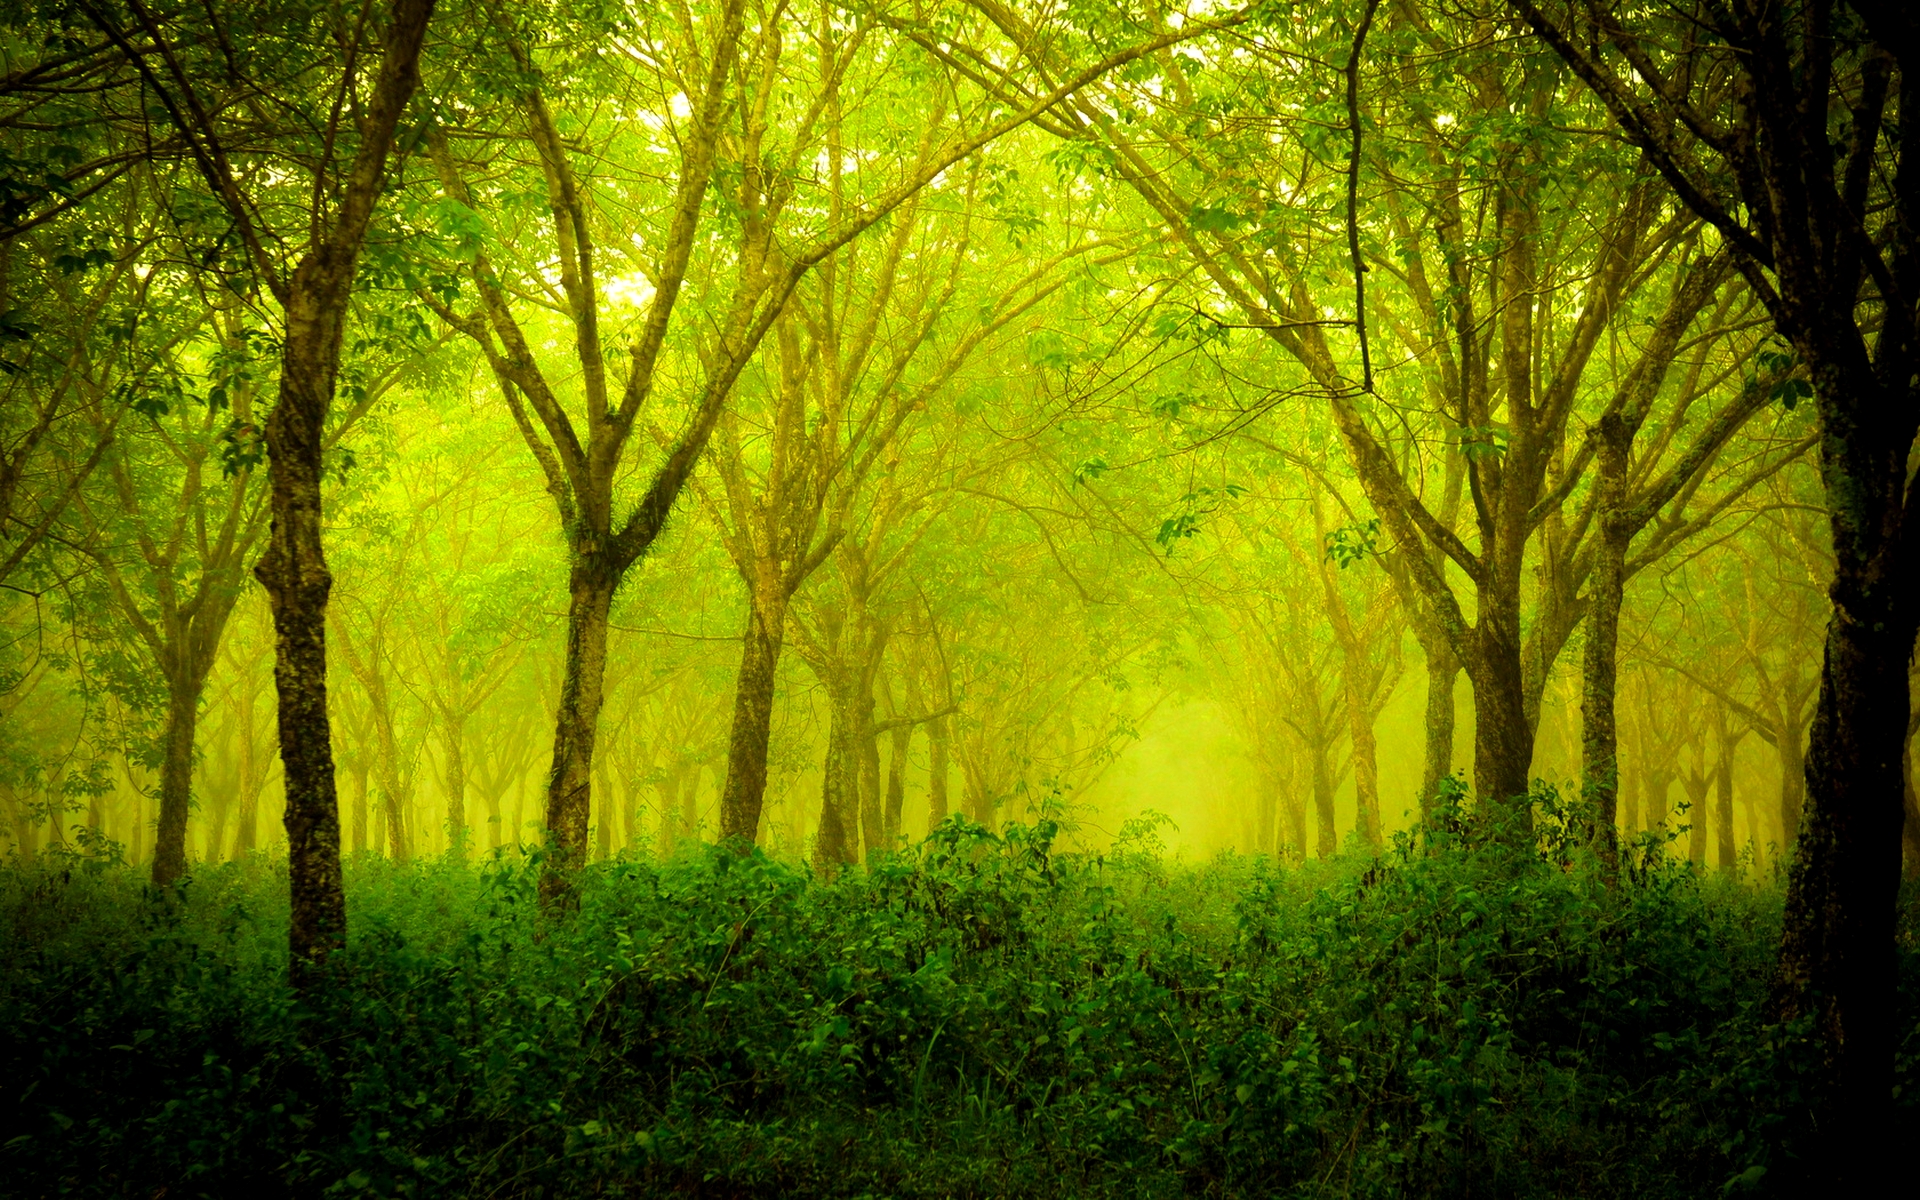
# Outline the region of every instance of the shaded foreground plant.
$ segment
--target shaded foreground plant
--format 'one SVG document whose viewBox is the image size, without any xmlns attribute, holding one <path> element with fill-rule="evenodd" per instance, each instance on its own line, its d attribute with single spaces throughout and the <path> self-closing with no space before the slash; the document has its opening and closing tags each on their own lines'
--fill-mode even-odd
<svg viewBox="0 0 1920 1200">
<path fill-rule="evenodd" d="M 181 894 L 148 893 L 126 868 L 10 867 L 1 872 L 0 1075 L 10 1081 L 0 1167 L 23 1194 L 211 1194 L 263 1189 L 379 1195 L 508 1195 L 610 1193 L 1053 1195 L 1690 1195 L 1764 1185 L 1793 1150 L 1804 1069 L 1761 1013 L 1778 895 L 1699 875 L 1656 848 L 1612 891 L 1576 852 L 1530 857 L 1443 805 L 1433 826 L 1383 856 L 1289 868 L 1231 855 L 1198 867 L 1167 863 L 1146 825 L 1106 857 L 1059 851 L 1050 821 L 993 834 L 955 819 L 914 850 L 826 883 L 769 857 L 700 849 L 664 862 L 617 859 L 586 873 L 577 916 L 555 922 L 537 913 L 538 863 L 352 863 L 347 882 L 364 920 L 331 966 L 332 985 L 301 999 L 285 981 L 283 866 L 261 858 L 200 872 Z M 1912 904 L 1903 945 L 1903 1030 L 1915 1027 Z M 1908 1032 L 1900 1077 L 1910 1098 L 1917 1040 Z"/>
</svg>

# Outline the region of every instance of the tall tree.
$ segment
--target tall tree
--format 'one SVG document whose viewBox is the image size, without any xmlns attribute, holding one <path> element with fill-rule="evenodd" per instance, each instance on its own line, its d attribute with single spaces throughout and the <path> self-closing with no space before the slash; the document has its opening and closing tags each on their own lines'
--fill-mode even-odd
<svg viewBox="0 0 1920 1200">
<path fill-rule="evenodd" d="M 267 591 L 275 622 L 279 741 L 284 769 L 292 915 L 289 938 L 293 978 L 304 987 L 345 937 L 347 917 L 341 879 L 338 812 L 326 695 L 326 610 L 331 581 L 323 546 L 322 493 L 325 454 L 357 266 L 381 196 L 399 125 L 419 79 L 419 59 L 436 0 L 393 0 L 379 22 L 368 9 L 349 16 L 327 4 L 253 3 L 209 13 L 211 37 L 182 40 L 179 28 L 137 0 L 120 7 L 87 1 L 81 5 L 96 28 L 127 58 L 184 145 L 182 151 L 226 216 L 247 272 L 271 295 L 280 315 L 278 396 L 260 434 L 267 458 L 271 520 L 269 540 L 254 573 Z M 243 96 L 270 95 L 292 115 L 283 125 L 260 128 Z"/>
<path fill-rule="evenodd" d="M 1641 9 L 1599 0 L 1562 5 L 1510 0 L 1513 9 L 1595 93 L 1626 136 L 1684 205 L 1713 227 L 1811 378 L 1834 559 L 1832 604 L 1807 764 L 1808 795 L 1790 875 L 1779 966 L 1778 1005 L 1783 1020 L 1808 1020 L 1823 1063 L 1814 1102 L 1820 1132 L 1810 1169 L 1830 1187 L 1882 1178 L 1895 1150 L 1887 1125 L 1894 1046 L 1894 934 L 1910 660 L 1920 613 L 1910 536 L 1915 496 L 1908 469 L 1920 420 L 1920 189 L 1916 185 L 1913 60 L 1920 38 L 1913 7 L 1870 0 L 1813 0 L 1792 6 L 1753 0 Z"/>
</svg>

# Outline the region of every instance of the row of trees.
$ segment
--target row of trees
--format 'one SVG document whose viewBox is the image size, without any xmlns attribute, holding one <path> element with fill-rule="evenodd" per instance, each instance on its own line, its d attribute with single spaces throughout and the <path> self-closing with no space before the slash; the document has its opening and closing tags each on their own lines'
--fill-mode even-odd
<svg viewBox="0 0 1920 1200">
<path fill-rule="evenodd" d="M 1738 740 L 1757 735 L 1777 756 L 1779 843 L 1794 843 L 1779 1011 L 1814 1027 L 1843 1127 L 1870 1138 L 1891 1055 L 1892 945 L 1916 612 L 1903 549 L 1919 311 L 1901 111 L 1911 15 L 1879 4 L 1638 9 L 1357 3 L 1315 9 L 715 3 L 652 9 L 280 3 L 229 5 L 198 26 L 136 0 L 83 2 L 8 25 L 0 243 L 7 384 L 4 580 L 21 605 L 14 704 L 57 676 L 75 720 L 136 728 L 153 785 L 155 882 L 184 874 L 202 714 L 251 572 L 269 605 L 297 980 L 309 981 L 345 933 L 338 768 L 393 853 L 425 842 L 407 776 L 432 760 L 453 846 L 473 827 L 465 797 L 527 775 L 496 748 L 469 759 L 470 729 L 550 718 L 543 897 L 563 907 L 590 848 L 594 790 L 627 789 L 597 829 L 634 828 L 633 781 L 654 778 L 685 832 L 695 744 L 719 774 L 716 832 L 749 841 L 780 825 L 778 700 L 798 658 L 818 687 L 822 778 L 810 849 L 828 867 L 895 844 L 914 736 L 926 732 L 932 812 L 956 769 L 977 817 L 1022 787 L 1068 792 L 1093 780 L 1160 697 L 1171 661 L 1207 645 L 1265 780 L 1275 844 L 1305 847 L 1304 797 L 1328 847 L 1336 777 L 1351 772 L 1357 834 L 1378 845 L 1389 820 L 1377 730 L 1415 647 L 1425 668 L 1423 805 L 1467 756 L 1480 801 L 1523 832 L 1552 688 L 1579 657 L 1580 772 L 1595 852 L 1616 865 L 1621 806 L 1661 809 L 1677 684 L 1708 697 L 1724 862 Z M 618 623 L 683 636 L 688 601 L 733 576 L 720 609 L 735 680 L 656 635 L 637 660 L 609 654 Z M 238 750 L 240 837 L 268 775 L 250 714 L 221 722 Z M 46 811 L 113 786 L 106 759 L 40 779 Z M 1649 715 L 1623 773 L 1618 730 L 1637 700 Z M 1458 676 L 1469 680 L 1471 756 L 1456 747 Z M 1818 684 L 1796 644 L 1827 620 Z M 1659 670 L 1623 695 L 1622 657 Z M 1680 784 L 1707 796 L 1707 750 Z M 336 599 L 328 547 L 356 582 Z"/>
</svg>

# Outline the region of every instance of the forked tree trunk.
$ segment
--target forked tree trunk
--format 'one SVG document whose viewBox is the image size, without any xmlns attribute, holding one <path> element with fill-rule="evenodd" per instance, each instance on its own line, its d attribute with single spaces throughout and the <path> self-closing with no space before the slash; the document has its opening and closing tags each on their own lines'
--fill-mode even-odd
<svg viewBox="0 0 1920 1200">
<path fill-rule="evenodd" d="M 772 597 L 761 597 L 755 588 L 750 597 L 750 610 L 743 641 L 721 804 L 721 840 L 748 845 L 757 840 L 767 778 L 772 714 L 779 660 L 783 646 L 785 604 Z"/>
<path fill-rule="evenodd" d="M 538 890 L 544 904 L 570 903 L 574 897 L 573 875 L 587 853 L 592 766 L 600 711 L 603 703 L 609 616 L 618 576 L 605 570 L 594 553 L 578 553 L 570 575 L 567 639 L 545 813 L 547 861 Z"/>
</svg>

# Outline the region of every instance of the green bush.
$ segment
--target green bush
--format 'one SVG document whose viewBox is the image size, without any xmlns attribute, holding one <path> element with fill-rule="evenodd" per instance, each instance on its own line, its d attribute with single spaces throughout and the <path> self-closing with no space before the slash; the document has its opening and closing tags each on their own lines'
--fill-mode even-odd
<svg viewBox="0 0 1920 1200">
<path fill-rule="evenodd" d="M 1764 998 L 1778 924 L 1778 897 L 1650 857 L 1614 889 L 1575 855 L 1506 850 L 1455 818 L 1387 853 L 1291 868 L 1231 855 L 1199 867 L 1168 866 L 1139 825 L 1106 857 L 1056 853 L 1050 822 L 993 833 L 954 820 L 912 851 L 829 881 L 763 856 L 699 849 L 664 862 L 618 859 L 587 871 L 577 914 L 543 919 L 533 899 L 538 862 L 349 863 L 354 935 L 327 989 L 303 1001 L 284 982 L 285 869 L 265 859 L 200 870 L 178 894 L 152 894 L 127 867 L 41 864 L 0 869 L 2 1190 L 25 1195 L 732 1195 L 1702 1196 L 1744 1190 L 1790 1174 L 1800 1039 L 1765 1023 Z M 1902 1028 L 1914 1029 L 1919 968 L 1908 907 Z M 1901 1092 L 1911 1111 L 1918 1044 L 1903 1046 Z"/>
</svg>

